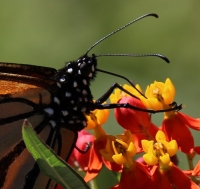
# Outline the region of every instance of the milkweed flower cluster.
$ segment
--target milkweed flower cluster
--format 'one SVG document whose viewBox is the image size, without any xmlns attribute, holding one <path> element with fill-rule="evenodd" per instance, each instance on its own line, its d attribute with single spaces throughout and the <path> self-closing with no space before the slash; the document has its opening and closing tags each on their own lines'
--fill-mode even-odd
<svg viewBox="0 0 200 189">
<path fill-rule="evenodd" d="M 115 136 L 106 134 L 102 126 L 107 120 L 109 114 L 109 110 L 96 110 L 88 116 L 88 124 L 87 129 L 94 129 L 94 136 L 84 130 L 79 133 L 79 137 L 77 143 L 77 147 L 82 150 L 86 149 L 89 143 L 91 144 L 86 153 L 80 153 L 75 149 L 71 157 L 71 160 L 78 162 L 80 168 L 86 173 L 84 178 L 86 182 L 90 181 L 96 177 L 100 171 L 103 165 L 112 171 L 118 172 L 121 176 L 118 185 L 111 187 L 114 189 L 141 189 L 146 188 L 151 189 L 198 189 L 198 178 L 200 174 L 200 162 L 195 166 L 192 165 L 192 161 L 195 155 L 200 155 L 200 147 L 194 145 L 194 139 L 189 129 L 200 130 L 200 119 L 191 117 L 180 112 L 181 106 L 174 102 L 174 98 L 176 91 L 174 86 L 169 77 L 164 83 L 156 81 L 147 87 L 144 94 L 139 85 L 134 86 L 124 85 L 123 87 L 124 91 L 116 89 L 110 97 L 111 103 L 123 104 L 122 108 L 116 108 L 114 111 L 116 119 L 119 125 L 125 129 L 123 134 Z M 177 162 L 173 161 L 178 151 L 185 153 L 190 163 L 190 170 L 182 170 L 177 166 Z M 159 127 L 152 122 L 150 112 L 163 112 L 164 114 L 162 125 Z M 134 156 L 141 153 L 142 161 L 136 161 Z M 123 108 L 128 105 L 129 108 Z M 130 92 L 127 95 L 126 91 Z"/>
</svg>

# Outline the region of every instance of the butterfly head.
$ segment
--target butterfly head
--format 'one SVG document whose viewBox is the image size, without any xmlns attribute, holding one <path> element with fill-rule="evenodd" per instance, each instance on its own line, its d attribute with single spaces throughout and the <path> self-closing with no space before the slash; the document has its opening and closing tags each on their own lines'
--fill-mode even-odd
<svg viewBox="0 0 200 189">
<path fill-rule="evenodd" d="M 76 63 L 78 68 L 78 75 L 80 75 L 85 78 L 88 78 L 90 80 L 94 79 L 96 75 L 96 71 L 97 61 L 96 57 L 94 54 L 90 57 L 86 55 L 83 56 L 78 59 Z"/>
</svg>

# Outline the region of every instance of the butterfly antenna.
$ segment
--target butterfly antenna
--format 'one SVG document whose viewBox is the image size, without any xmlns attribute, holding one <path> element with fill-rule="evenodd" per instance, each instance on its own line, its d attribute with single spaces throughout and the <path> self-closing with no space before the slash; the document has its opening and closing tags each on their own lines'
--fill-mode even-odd
<svg viewBox="0 0 200 189">
<path fill-rule="evenodd" d="M 154 13 L 148 13 L 150 14 L 146 14 L 142 16 L 141 16 L 125 25 L 121 27 L 114 31 L 102 38 L 89 48 L 85 54 L 86 55 L 97 45 L 101 42 L 107 38 L 120 31 L 132 24 L 146 17 L 152 16 L 156 18 L 158 18 L 158 15 Z"/>
<path fill-rule="evenodd" d="M 144 57 L 150 56 L 153 57 L 151 56 L 156 57 L 163 59 L 165 62 L 170 63 L 169 59 L 163 55 L 159 54 L 140 54 L 142 55 L 138 54 L 102 54 L 100 55 L 96 55 L 96 57 L 107 56 L 121 56 L 136 57 Z"/>
</svg>

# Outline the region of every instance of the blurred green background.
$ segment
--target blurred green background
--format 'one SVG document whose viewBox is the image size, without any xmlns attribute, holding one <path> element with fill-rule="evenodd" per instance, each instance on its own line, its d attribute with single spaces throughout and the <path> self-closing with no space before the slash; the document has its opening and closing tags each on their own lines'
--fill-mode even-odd
<svg viewBox="0 0 200 189">
<path fill-rule="evenodd" d="M 0 5 L 0 61 L 5 62 L 13 62 L 47 66 L 57 68 L 63 67 L 66 61 L 75 60 L 86 52 L 89 47 L 102 37 L 123 25 L 140 16 L 146 13 L 154 12 L 159 15 L 159 19 L 152 18 L 148 18 L 136 23 L 106 40 L 93 49 L 89 54 L 124 53 L 142 54 L 153 53 L 159 53 L 163 54 L 169 58 L 171 63 L 167 64 L 160 59 L 152 57 L 141 58 L 119 57 L 99 57 L 98 62 L 99 68 L 114 72 L 125 76 L 142 86 L 144 90 L 148 84 L 152 83 L 154 80 L 163 81 L 168 77 L 172 80 L 177 89 L 176 100 L 177 103 L 187 105 L 182 111 L 194 117 L 200 117 L 200 87 L 199 89 L 200 54 L 199 50 L 200 44 L 200 13 L 199 9 L 200 5 L 200 0 L 184 1 L 180 0 L 172 1 L 153 0 L 149 1 L 124 1 L 118 0 L 102 1 L 86 0 L 88 1 L 68 0 L 37 0 L 33 1 L 19 0 L 1 0 Z M 95 98 L 101 96 L 115 81 L 123 85 L 124 81 L 117 78 L 99 73 L 97 79 L 93 82 L 91 87 Z M 104 128 L 111 134 L 116 134 L 122 131 L 115 123 L 112 116 Z M 154 116 L 154 120 L 157 125 L 161 125 L 163 114 Z M 180 162 L 182 168 L 187 169 L 186 158 L 181 155 Z M 200 145 L 199 133 L 193 132 L 196 140 L 195 144 Z"/>
</svg>

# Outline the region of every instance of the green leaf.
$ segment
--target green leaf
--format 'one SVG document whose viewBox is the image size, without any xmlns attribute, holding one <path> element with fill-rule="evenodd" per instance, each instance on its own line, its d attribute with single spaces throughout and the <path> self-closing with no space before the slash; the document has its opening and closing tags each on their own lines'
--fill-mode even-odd
<svg viewBox="0 0 200 189">
<path fill-rule="evenodd" d="M 22 131 L 23 138 L 27 148 L 34 158 L 38 164 L 42 172 L 47 176 L 54 180 L 59 184 L 65 189 L 89 189 L 89 187 L 85 182 L 81 176 L 75 171 L 63 160 L 55 154 L 52 149 L 45 144 L 37 135 L 27 120 L 25 120 L 23 124 Z"/>
</svg>

